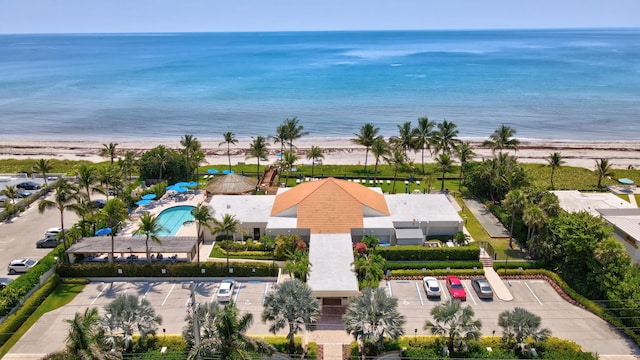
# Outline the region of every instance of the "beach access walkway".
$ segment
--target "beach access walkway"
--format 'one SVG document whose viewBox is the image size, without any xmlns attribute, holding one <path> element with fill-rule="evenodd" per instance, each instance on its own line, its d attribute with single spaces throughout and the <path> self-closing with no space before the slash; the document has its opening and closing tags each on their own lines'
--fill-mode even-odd
<svg viewBox="0 0 640 360">
<path fill-rule="evenodd" d="M 484 204 L 474 199 L 463 199 L 465 206 L 471 211 L 475 218 L 479 221 L 482 226 L 492 238 L 498 238 L 509 237 L 509 233 L 505 227 L 502 224 L 490 211 Z"/>
</svg>

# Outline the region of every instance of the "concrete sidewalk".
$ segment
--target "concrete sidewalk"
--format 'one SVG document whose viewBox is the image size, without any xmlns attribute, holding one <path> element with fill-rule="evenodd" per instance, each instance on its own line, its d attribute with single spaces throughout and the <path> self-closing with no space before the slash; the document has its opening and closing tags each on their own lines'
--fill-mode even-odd
<svg viewBox="0 0 640 360">
<path fill-rule="evenodd" d="M 501 300 L 506 301 L 511 301 L 514 299 L 512 294 L 508 288 L 496 272 L 493 267 L 483 267 L 485 277 L 490 284 L 496 297 L 497 297 Z"/>
<path fill-rule="evenodd" d="M 468 209 L 469 209 L 487 232 L 492 238 L 509 237 L 509 233 L 505 227 L 500 222 L 489 210 L 485 205 L 478 201 L 473 199 L 463 199 L 463 201 Z"/>
</svg>

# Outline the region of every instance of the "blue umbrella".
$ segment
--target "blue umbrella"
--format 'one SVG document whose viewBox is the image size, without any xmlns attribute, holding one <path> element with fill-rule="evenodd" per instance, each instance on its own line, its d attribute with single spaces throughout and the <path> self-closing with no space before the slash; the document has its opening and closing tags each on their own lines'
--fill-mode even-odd
<svg viewBox="0 0 640 360">
<path fill-rule="evenodd" d="M 188 186 L 189 183 L 185 182 L 179 182 L 173 185 L 175 187 L 183 187 Z"/>
<path fill-rule="evenodd" d="M 227 169 L 223 171 L 223 174 L 234 174 L 234 171 L 232 170 Z"/>
<path fill-rule="evenodd" d="M 190 187 L 197 187 L 198 185 L 198 183 L 193 181 L 189 182 L 187 182 L 185 186 L 184 184 L 183 186 Z"/>
<path fill-rule="evenodd" d="M 628 178 L 620 178 L 622 179 L 618 179 L 618 182 L 623 183 L 621 184 L 631 185 L 635 182 L 634 181 Z"/>
<path fill-rule="evenodd" d="M 110 228 L 101 228 L 95 232 L 95 236 L 99 236 L 108 235 L 112 233 L 112 229 Z"/>
<path fill-rule="evenodd" d="M 219 170 L 218 170 L 214 168 L 210 168 L 212 169 L 208 169 L 207 172 L 207 173 L 211 174 L 215 174 L 219 173 Z"/>
<path fill-rule="evenodd" d="M 279 153 L 275 155 L 278 157 L 282 157 L 285 155 L 283 153 Z"/>
<path fill-rule="evenodd" d="M 188 191 L 190 189 L 188 189 L 184 187 L 176 187 L 172 189 L 174 191 L 178 193 L 183 193 Z"/>
<path fill-rule="evenodd" d="M 136 202 L 136 205 L 140 206 L 143 205 L 147 205 L 151 203 L 151 200 L 147 199 L 142 199 L 144 200 L 140 200 Z"/>
<path fill-rule="evenodd" d="M 146 194 L 142 196 L 142 199 L 147 200 L 151 200 L 156 198 L 156 194 Z"/>
</svg>

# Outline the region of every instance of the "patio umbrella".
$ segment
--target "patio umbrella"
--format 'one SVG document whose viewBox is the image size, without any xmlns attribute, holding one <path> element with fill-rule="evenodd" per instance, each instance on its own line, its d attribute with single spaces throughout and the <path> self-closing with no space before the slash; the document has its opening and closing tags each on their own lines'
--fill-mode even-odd
<svg viewBox="0 0 640 360">
<path fill-rule="evenodd" d="M 183 187 L 188 186 L 189 183 L 187 182 L 179 182 L 172 185 L 175 187 Z"/>
<path fill-rule="evenodd" d="M 151 200 L 147 199 L 142 199 L 144 200 L 140 200 L 136 202 L 136 205 L 140 206 L 143 205 L 147 205 L 151 203 Z"/>
<path fill-rule="evenodd" d="M 98 229 L 95 233 L 95 236 L 101 236 L 108 235 L 112 233 L 112 229 L 110 228 L 100 228 L 102 229 Z"/>
<path fill-rule="evenodd" d="M 156 194 L 146 194 L 142 196 L 142 199 L 147 200 L 151 200 L 156 198 Z"/>
<path fill-rule="evenodd" d="M 227 170 L 223 170 L 223 174 L 234 174 L 234 171 L 233 170 L 225 169 Z"/>
<path fill-rule="evenodd" d="M 191 182 L 187 182 L 185 186 L 184 184 L 183 186 L 190 187 L 197 187 L 198 185 L 198 183 L 194 181 L 189 181 Z"/>
<path fill-rule="evenodd" d="M 620 178 L 622 179 L 618 179 L 618 183 L 619 182 L 626 185 L 631 185 L 635 182 L 634 181 L 628 178 Z"/>
<path fill-rule="evenodd" d="M 183 193 L 188 191 L 189 189 L 185 187 L 176 187 L 172 189 L 174 191 L 178 193 Z"/>
<path fill-rule="evenodd" d="M 214 168 L 210 168 L 212 169 L 208 169 L 207 172 L 207 173 L 212 174 L 218 174 L 219 172 L 220 171 Z"/>
</svg>

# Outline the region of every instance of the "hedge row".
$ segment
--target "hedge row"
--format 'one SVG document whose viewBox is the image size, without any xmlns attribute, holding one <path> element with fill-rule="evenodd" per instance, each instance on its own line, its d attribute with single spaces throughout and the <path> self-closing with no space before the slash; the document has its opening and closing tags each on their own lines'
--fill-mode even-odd
<svg viewBox="0 0 640 360">
<path fill-rule="evenodd" d="M 493 268 L 496 269 L 504 269 L 505 267 L 508 269 L 520 269 L 518 268 L 527 269 L 540 269 L 543 267 L 539 264 L 535 262 L 523 261 L 510 261 L 505 264 L 505 262 L 494 262 L 493 264 Z"/>
<path fill-rule="evenodd" d="M 447 271 L 446 269 L 427 269 L 425 272 L 420 269 L 400 270 L 392 270 L 390 276 L 395 278 L 404 279 L 420 279 L 424 276 L 443 276 L 454 275 L 462 277 L 472 277 L 477 276 L 484 275 L 484 271 L 482 267 L 478 267 L 477 271 L 470 269 L 451 269 L 451 271 Z"/>
<path fill-rule="evenodd" d="M 425 269 L 445 269 L 448 267 L 452 269 L 465 269 L 482 268 L 483 266 L 480 261 L 443 261 L 421 262 L 404 262 L 388 261 L 386 264 L 388 270 Z"/>
<path fill-rule="evenodd" d="M 379 248 L 379 254 L 389 261 L 425 261 L 438 260 L 442 261 L 447 260 L 472 260 L 474 261 L 479 259 L 480 251 L 479 247 L 469 245 L 471 246 L 453 247 L 447 247 L 431 248 L 420 246 L 398 246 L 388 247 L 386 251 L 382 248 Z"/>
<path fill-rule="evenodd" d="M 275 277 L 278 273 L 278 267 L 270 263 L 256 262 L 230 262 L 230 268 L 234 269 L 231 275 L 227 268 L 226 262 L 204 262 L 199 265 L 196 263 L 185 263 L 165 264 L 161 263 L 145 264 L 60 264 L 57 269 L 58 274 L 63 278 L 72 277 L 225 277 L 229 276 L 238 277 Z"/>
<path fill-rule="evenodd" d="M 273 260 L 273 252 L 269 251 L 257 251 L 249 250 L 247 251 L 229 251 L 229 259 L 241 259 L 264 260 Z M 214 256 L 220 258 L 226 258 L 227 254 L 226 250 L 220 246 L 216 245 L 209 256 Z"/>
<path fill-rule="evenodd" d="M 0 222 L 4 221 L 16 215 L 21 212 L 24 212 L 33 202 L 37 201 L 40 197 L 48 192 L 48 188 L 44 188 L 34 192 L 27 197 L 22 199 L 16 203 L 11 205 L 9 201 L 6 203 L 10 206 L 6 206 L 2 212 L 0 212 Z"/>
<path fill-rule="evenodd" d="M 1 325 L 0 323 L 0 346 L 4 345 L 38 307 L 53 291 L 58 286 L 60 279 L 55 273 L 43 286 L 32 294 L 22 305 L 17 311 L 7 317 Z"/>
</svg>

